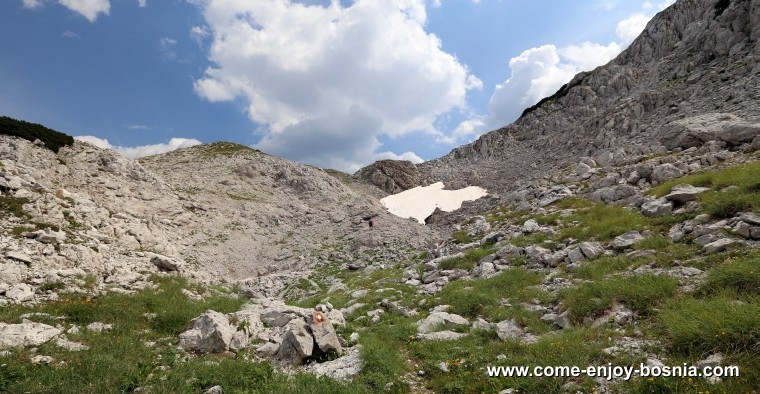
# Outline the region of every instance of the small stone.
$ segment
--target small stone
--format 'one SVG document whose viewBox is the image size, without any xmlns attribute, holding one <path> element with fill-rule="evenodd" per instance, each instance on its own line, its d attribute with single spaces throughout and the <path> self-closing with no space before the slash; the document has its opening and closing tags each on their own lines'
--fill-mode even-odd
<svg viewBox="0 0 760 394">
<path fill-rule="evenodd" d="M 723 238 L 705 245 L 703 246 L 703 252 L 707 254 L 711 254 L 720 252 L 724 251 L 739 243 L 735 240 L 727 238 Z"/>
</svg>

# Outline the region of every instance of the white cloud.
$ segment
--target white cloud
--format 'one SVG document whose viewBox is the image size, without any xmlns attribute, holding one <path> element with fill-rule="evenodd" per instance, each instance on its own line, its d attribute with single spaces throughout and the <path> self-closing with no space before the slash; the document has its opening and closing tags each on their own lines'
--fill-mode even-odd
<svg viewBox="0 0 760 394">
<path fill-rule="evenodd" d="M 146 7 L 147 3 L 147 0 L 138 0 L 138 6 L 142 8 L 142 7 Z"/>
<path fill-rule="evenodd" d="M 62 35 L 64 38 L 77 39 L 81 39 L 81 37 L 76 33 L 70 30 L 67 30 L 63 32 Z"/>
<path fill-rule="evenodd" d="M 177 55 L 173 48 L 177 44 L 177 40 L 167 37 L 162 37 L 159 41 L 159 47 L 161 51 L 168 59 L 173 60 L 177 60 Z"/>
<path fill-rule="evenodd" d="M 415 132 L 442 135 L 434 125 L 437 118 L 453 110 L 467 108 L 466 92 L 481 88 L 482 83 L 452 55 L 443 51 L 439 38 L 425 31 L 426 13 L 424 0 L 358 0 L 345 7 L 338 1 L 332 1 L 329 6 L 306 5 L 285 0 L 208 0 L 201 5 L 207 28 L 213 39 L 208 57 L 214 64 L 195 84 L 196 93 L 210 101 L 228 101 L 241 98 L 246 104 L 249 118 L 261 126 L 262 140 L 257 148 L 292 159 L 346 170 L 371 162 L 380 145 L 379 135 L 397 136 Z M 201 35 L 201 30 L 192 29 L 191 34 Z"/>
<path fill-rule="evenodd" d="M 95 22 L 99 14 L 103 14 L 108 15 L 110 11 L 110 0 L 59 0 L 59 3 L 73 11 L 82 15 L 91 22 Z"/>
<path fill-rule="evenodd" d="M 75 139 L 80 141 L 87 142 L 103 149 L 111 149 L 128 158 L 136 158 L 169 152 L 177 149 L 190 147 L 201 144 L 200 140 L 183 138 L 171 138 L 169 142 L 135 147 L 124 147 L 111 145 L 108 140 L 92 136 L 76 136 Z"/>
<path fill-rule="evenodd" d="M 198 43 L 199 45 L 203 43 L 204 40 L 208 37 L 210 33 L 209 32 L 205 26 L 195 26 L 191 28 L 190 33 L 190 37 Z"/>
<path fill-rule="evenodd" d="M 630 43 L 632 41 L 645 29 L 646 25 L 651 18 L 643 14 L 636 14 L 619 22 L 616 29 L 616 35 L 626 43 Z"/>
<path fill-rule="evenodd" d="M 149 127 L 145 125 L 135 124 L 130 124 L 132 125 L 127 125 L 127 128 L 131 130 L 149 130 Z"/>
<path fill-rule="evenodd" d="M 23 4 L 24 8 L 31 9 L 38 8 L 42 6 L 42 0 L 23 0 Z"/>
<path fill-rule="evenodd" d="M 503 83 L 496 85 L 488 106 L 489 114 L 485 119 L 478 117 L 463 122 L 457 130 L 462 133 L 471 132 L 474 136 L 487 130 L 504 126 L 517 119 L 524 109 L 536 103 L 541 99 L 554 93 L 578 72 L 591 70 L 612 60 L 640 34 L 654 14 L 674 3 L 674 0 L 665 0 L 657 5 L 647 2 L 641 3 L 645 13 L 637 13 L 619 22 L 615 32 L 620 41 L 606 44 L 586 42 L 557 49 L 554 45 L 546 45 L 526 50 L 509 61 L 510 77 Z M 607 9 L 615 8 L 616 0 L 600 0 L 597 6 Z"/>
</svg>

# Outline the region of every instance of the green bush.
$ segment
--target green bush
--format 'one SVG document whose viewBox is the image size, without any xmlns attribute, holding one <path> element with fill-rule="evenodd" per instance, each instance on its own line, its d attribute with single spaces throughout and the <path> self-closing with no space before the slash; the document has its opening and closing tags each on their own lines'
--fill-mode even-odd
<svg viewBox="0 0 760 394">
<path fill-rule="evenodd" d="M 19 137 L 30 141 L 41 140 L 47 148 L 57 153 L 61 147 L 73 144 L 74 140 L 71 136 L 64 134 L 41 125 L 11 118 L 6 116 L 0 116 L 0 134 Z"/>
</svg>

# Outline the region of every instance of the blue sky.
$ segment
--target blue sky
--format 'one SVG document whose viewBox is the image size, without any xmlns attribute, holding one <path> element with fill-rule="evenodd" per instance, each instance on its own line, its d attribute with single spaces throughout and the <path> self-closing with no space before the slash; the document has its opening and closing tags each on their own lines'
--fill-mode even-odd
<svg viewBox="0 0 760 394">
<path fill-rule="evenodd" d="M 302 0 L 3 0 L 0 6 L 0 114 L 39 123 L 134 157 L 220 140 L 242 143 L 285 158 L 351 172 L 380 158 L 399 158 L 417 161 L 436 158 L 488 131 L 511 123 L 527 106 L 552 93 L 576 73 L 606 63 L 628 45 L 654 14 L 671 3 L 666 0 L 634 1 L 612 0 L 565 1 L 467 0 Z"/>
</svg>

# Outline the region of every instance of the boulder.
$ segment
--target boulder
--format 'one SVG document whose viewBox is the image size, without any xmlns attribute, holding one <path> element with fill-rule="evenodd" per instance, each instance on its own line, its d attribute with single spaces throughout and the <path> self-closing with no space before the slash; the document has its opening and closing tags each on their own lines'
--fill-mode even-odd
<svg viewBox="0 0 760 394">
<path fill-rule="evenodd" d="M 574 248 L 570 250 L 569 249 L 567 256 L 573 264 L 580 262 L 586 259 L 584 254 L 583 253 L 580 248 Z"/>
<path fill-rule="evenodd" d="M 610 246 L 614 249 L 619 251 L 624 250 L 631 247 L 636 243 L 644 239 L 644 238 L 639 232 L 634 230 L 621 235 L 617 237 L 611 242 Z"/>
<path fill-rule="evenodd" d="M 320 350 L 324 352 L 329 352 L 333 351 L 339 354 L 342 354 L 342 348 L 338 337 L 327 315 L 319 311 L 315 311 L 308 317 L 307 322 L 316 343 Z"/>
<path fill-rule="evenodd" d="M 10 299 L 16 302 L 22 302 L 31 301 L 34 297 L 34 289 L 29 285 L 25 283 L 19 283 L 7 290 L 5 296 Z"/>
<path fill-rule="evenodd" d="M 228 350 L 234 334 L 235 330 L 230 326 L 228 318 L 223 314 L 212 310 L 208 310 L 201 315 L 190 322 L 186 331 L 180 334 L 179 341 L 179 346 L 185 350 L 203 354 L 208 353 L 220 353 Z"/>
<path fill-rule="evenodd" d="M 292 365 L 303 365 L 306 359 L 312 355 L 314 344 L 314 339 L 310 333 L 306 324 L 302 318 L 294 319 L 285 326 L 285 331 L 282 338 L 282 342 L 279 347 L 274 357 L 282 362 L 288 363 Z"/>
<path fill-rule="evenodd" d="M 695 187 L 691 185 L 687 184 L 681 184 L 672 188 L 671 192 L 664 196 L 665 199 L 676 202 L 680 203 L 684 203 L 695 200 L 700 193 L 710 190 L 709 188 L 701 187 Z"/>
<path fill-rule="evenodd" d="M 503 341 L 508 340 L 519 340 L 523 337 L 524 333 L 523 329 L 519 325 L 515 319 L 511 319 L 502 321 L 496 324 L 496 333 L 499 338 Z"/>
<path fill-rule="evenodd" d="M 653 185 L 657 185 L 666 181 L 680 177 L 683 175 L 682 171 L 672 164 L 666 163 L 655 167 L 652 171 L 650 178 Z"/>
<path fill-rule="evenodd" d="M 451 328 L 459 326 L 469 326 L 469 321 L 463 317 L 445 312 L 433 312 L 426 318 L 418 322 L 418 333 L 429 333 L 447 328 Z"/>
<path fill-rule="evenodd" d="M 156 255 L 152 257 L 151 262 L 153 264 L 160 269 L 166 271 L 177 271 L 180 269 L 181 263 L 176 259 L 169 257 L 160 255 Z"/>
<path fill-rule="evenodd" d="M 579 248 L 583 254 L 587 259 L 592 260 L 601 255 L 604 254 L 604 249 L 599 243 L 595 242 L 584 242 L 579 245 Z"/>
<path fill-rule="evenodd" d="M 738 241 L 728 238 L 722 238 L 707 244 L 703 248 L 703 252 L 707 254 L 711 254 L 721 252 L 726 250 L 734 245 L 738 244 Z"/>
<path fill-rule="evenodd" d="M 577 164 L 575 168 L 575 171 L 577 175 L 582 176 L 587 174 L 592 171 L 592 167 L 585 163 L 580 162 L 582 163 Z"/>
<path fill-rule="evenodd" d="M 668 215 L 672 213 L 673 209 L 673 203 L 665 198 L 660 198 L 651 200 L 642 204 L 641 209 L 642 214 L 649 217 L 656 217 Z"/>
<path fill-rule="evenodd" d="M 31 257 L 24 253 L 20 252 L 9 252 L 5 254 L 5 258 L 21 262 L 28 265 L 32 263 Z"/>
<path fill-rule="evenodd" d="M 443 341 L 447 341 L 456 340 L 466 336 L 468 334 L 454 332 L 449 330 L 441 331 L 429 333 L 422 333 L 417 335 L 417 339 L 422 340 Z"/>
<path fill-rule="evenodd" d="M 363 364 L 360 355 L 360 345 L 355 347 L 348 349 L 346 355 L 337 359 L 320 363 L 313 363 L 306 367 L 306 370 L 319 377 L 324 376 L 334 379 L 347 381 L 353 379 L 361 372 Z"/>
<path fill-rule="evenodd" d="M 8 324 L 0 322 L 0 349 L 8 349 L 22 347 L 29 347 L 42 345 L 62 333 L 61 329 L 48 325 L 26 320 L 19 324 Z"/>
<path fill-rule="evenodd" d="M 540 230 L 540 226 L 534 219 L 530 219 L 526 221 L 525 221 L 522 227 L 522 232 L 527 233 L 532 233 L 537 232 Z"/>
</svg>

